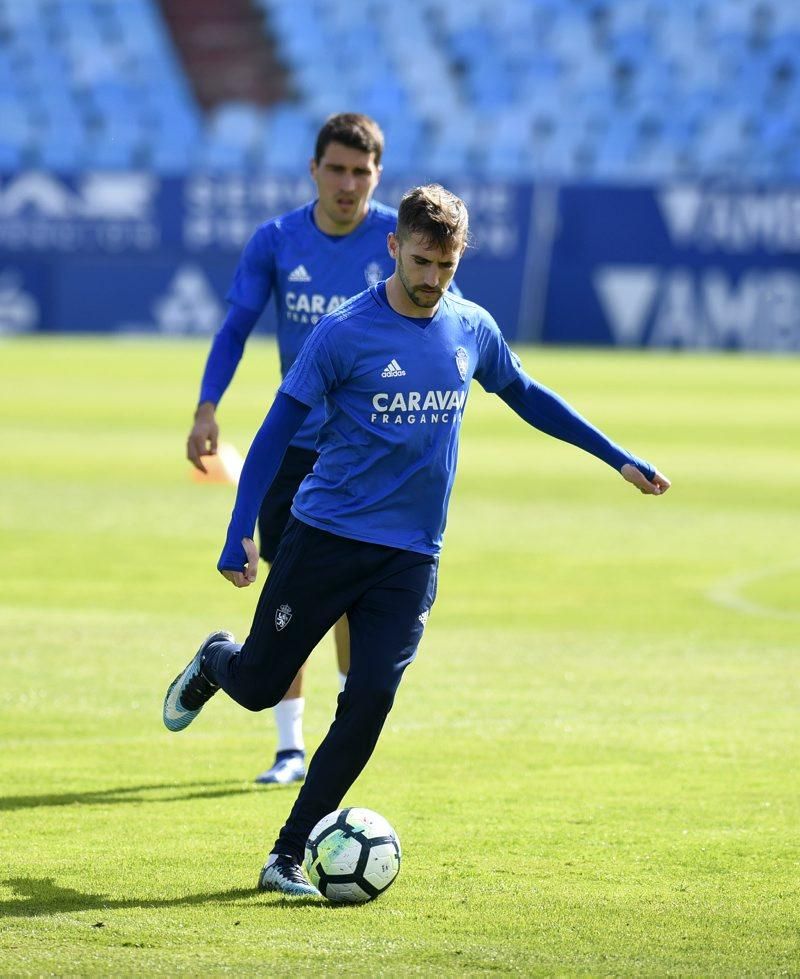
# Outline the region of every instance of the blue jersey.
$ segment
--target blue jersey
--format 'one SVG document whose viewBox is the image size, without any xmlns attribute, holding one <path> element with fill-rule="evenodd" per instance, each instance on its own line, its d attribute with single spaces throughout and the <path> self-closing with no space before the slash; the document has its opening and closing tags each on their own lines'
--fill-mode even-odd
<svg viewBox="0 0 800 979">
<path fill-rule="evenodd" d="M 313 218 L 314 202 L 265 223 L 257 229 L 243 251 L 227 298 L 229 302 L 259 314 L 274 293 L 277 312 L 277 335 L 282 375 L 288 371 L 305 341 L 323 315 L 336 309 L 346 300 L 388 275 L 394 267 L 387 249 L 387 234 L 395 230 L 397 214 L 395 210 L 373 201 L 365 218 L 352 232 L 342 236 L 329 236 L 319 230 Z M 321 403 L 310 414 L 291 444 L 313 450 L 324 415 Z M 215 344 L 210 357 L 224 357 L 224 348 Z M 222 392 L 211 391 L 200 399 L 217 401 Z M 232 369 L 222 389 L 231 381 Z M 214 365 L 210 363 L 208 373 L 214 374 Z"/>
<path fill-rule="evenodd" d="M 387 302 L 383 283 L 357 296 L 321 321 L 284 379 L 280 391 L 309 406 L 325 405 L 325 419 L 318 438 L 319 460 L 294 497 L 293 514 L 302 521 L 341 536 L 429 554 L 440 551 L 449 500 L 455 474 L 462 416 L 473 376 L 489 392 L 501 391 L 522 375 L 518 359 L 510 351 L 490 313 L 473 303 L 448 293 L 443 296 L 433 318 L 412 319 L 395 312 Z"/>
</svg>

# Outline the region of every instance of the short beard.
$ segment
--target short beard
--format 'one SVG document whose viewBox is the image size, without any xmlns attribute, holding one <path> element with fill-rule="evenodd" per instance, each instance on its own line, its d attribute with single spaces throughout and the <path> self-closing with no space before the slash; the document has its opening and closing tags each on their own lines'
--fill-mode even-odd
<svg viewBox="0 0 800 979">
<path fill-rule="evenodd" d="M 403 262 L 398 254 L 397 263 L 397 268 L 398 276 L 411 302 L 420 308 L 429 309 L 436 305 L 441 298 L 441 293 L 437 293 L 436 296 L 429 301 L 422 301 L 415 293 L 415 288 L 410 285 L 405 273 Z"/>
</svg>

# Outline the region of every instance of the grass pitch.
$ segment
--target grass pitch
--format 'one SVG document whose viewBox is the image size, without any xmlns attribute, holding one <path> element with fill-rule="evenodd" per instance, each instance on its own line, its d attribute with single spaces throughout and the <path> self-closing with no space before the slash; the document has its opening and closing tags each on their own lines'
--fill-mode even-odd
<svg viewBox="0 0 800 979">
<path fill-rule="evenodd" d="M 232 503 L 231 488 L 193 484 L 182 452 L 207 344 L 37 338 L 0 343 L 2 635 L 0 973 L 18 975 L 67 974 L 664 975 L 799 974 L 800 968 L 798 667 L 800 366 L 791 359 L 522 350 L 525 366 L 618 440 L 656 463 L 675 483 L 665 499 L 643 498 L 600 462 L 533 431 L 476 385 L 470 395 L 438 596 L 417 661 L 408 672 L 378 750 L 345 801 L 377 809 L 395 825 L 404 847 L 403 869 L 393 889 L 372 905 L 344 908 L 259 895 L 254 888 L 260 865 L 294 797 L 294 790 L 263 790 L 251 782 L 274 752 L 271 717 L 248 714 L 220 695 L 187 733 L 170 735 L 159 720 L 164 688 L 207 632 L 221 625 L 245 633 L 258 592 L 233 590 L 214 570 Z M 273 344 L 253 342 L 220 412 L 223 436 L 244 451 L 278 383 Z M 312 659 L 307 682 L 307 739 L 312 749 L 328 729 L 336 691 L 331 640 Z"/>
</svg>

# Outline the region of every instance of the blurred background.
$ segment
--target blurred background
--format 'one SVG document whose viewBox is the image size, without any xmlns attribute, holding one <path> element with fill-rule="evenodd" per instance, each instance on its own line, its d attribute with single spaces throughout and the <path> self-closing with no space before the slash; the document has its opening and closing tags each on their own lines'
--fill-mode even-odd
<svg viewBox="0 0 800 979">
<path fill-rule="evenodd" d="M 458 274 L 463 292 L 491 309 L 508 337 L 524 342 L 787 351 L 800 350 L 800 2 L 796 0 L 390 0 L 0 0 L 0 333 L 50 331 L 212 334 L 224 318 L 224 298 L 241 248 L 258 223 L 311 197 L 308 163 L 318 126 L 334 111 L 361 111 L 376 117 L 387 137 L 384 178 L 375 197 L 395 206 L 407 186 L 438 179 L 469 203 L 476 244 Z M 260 329 L 272 328 L 268 311 Z"/>
</svg>

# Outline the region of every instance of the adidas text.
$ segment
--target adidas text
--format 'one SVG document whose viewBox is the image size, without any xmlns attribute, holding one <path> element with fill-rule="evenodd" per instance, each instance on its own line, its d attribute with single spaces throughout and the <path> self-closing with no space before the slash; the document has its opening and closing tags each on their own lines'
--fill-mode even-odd
<svg viewBox="0 0 800 979">
<path fill-rule="evenodd" d="M 406 376 L 406 371 L 402 369 L 397 360 L 393 359 L 381 373 L 381 378 L 390 378 Z"/>
</svg>

